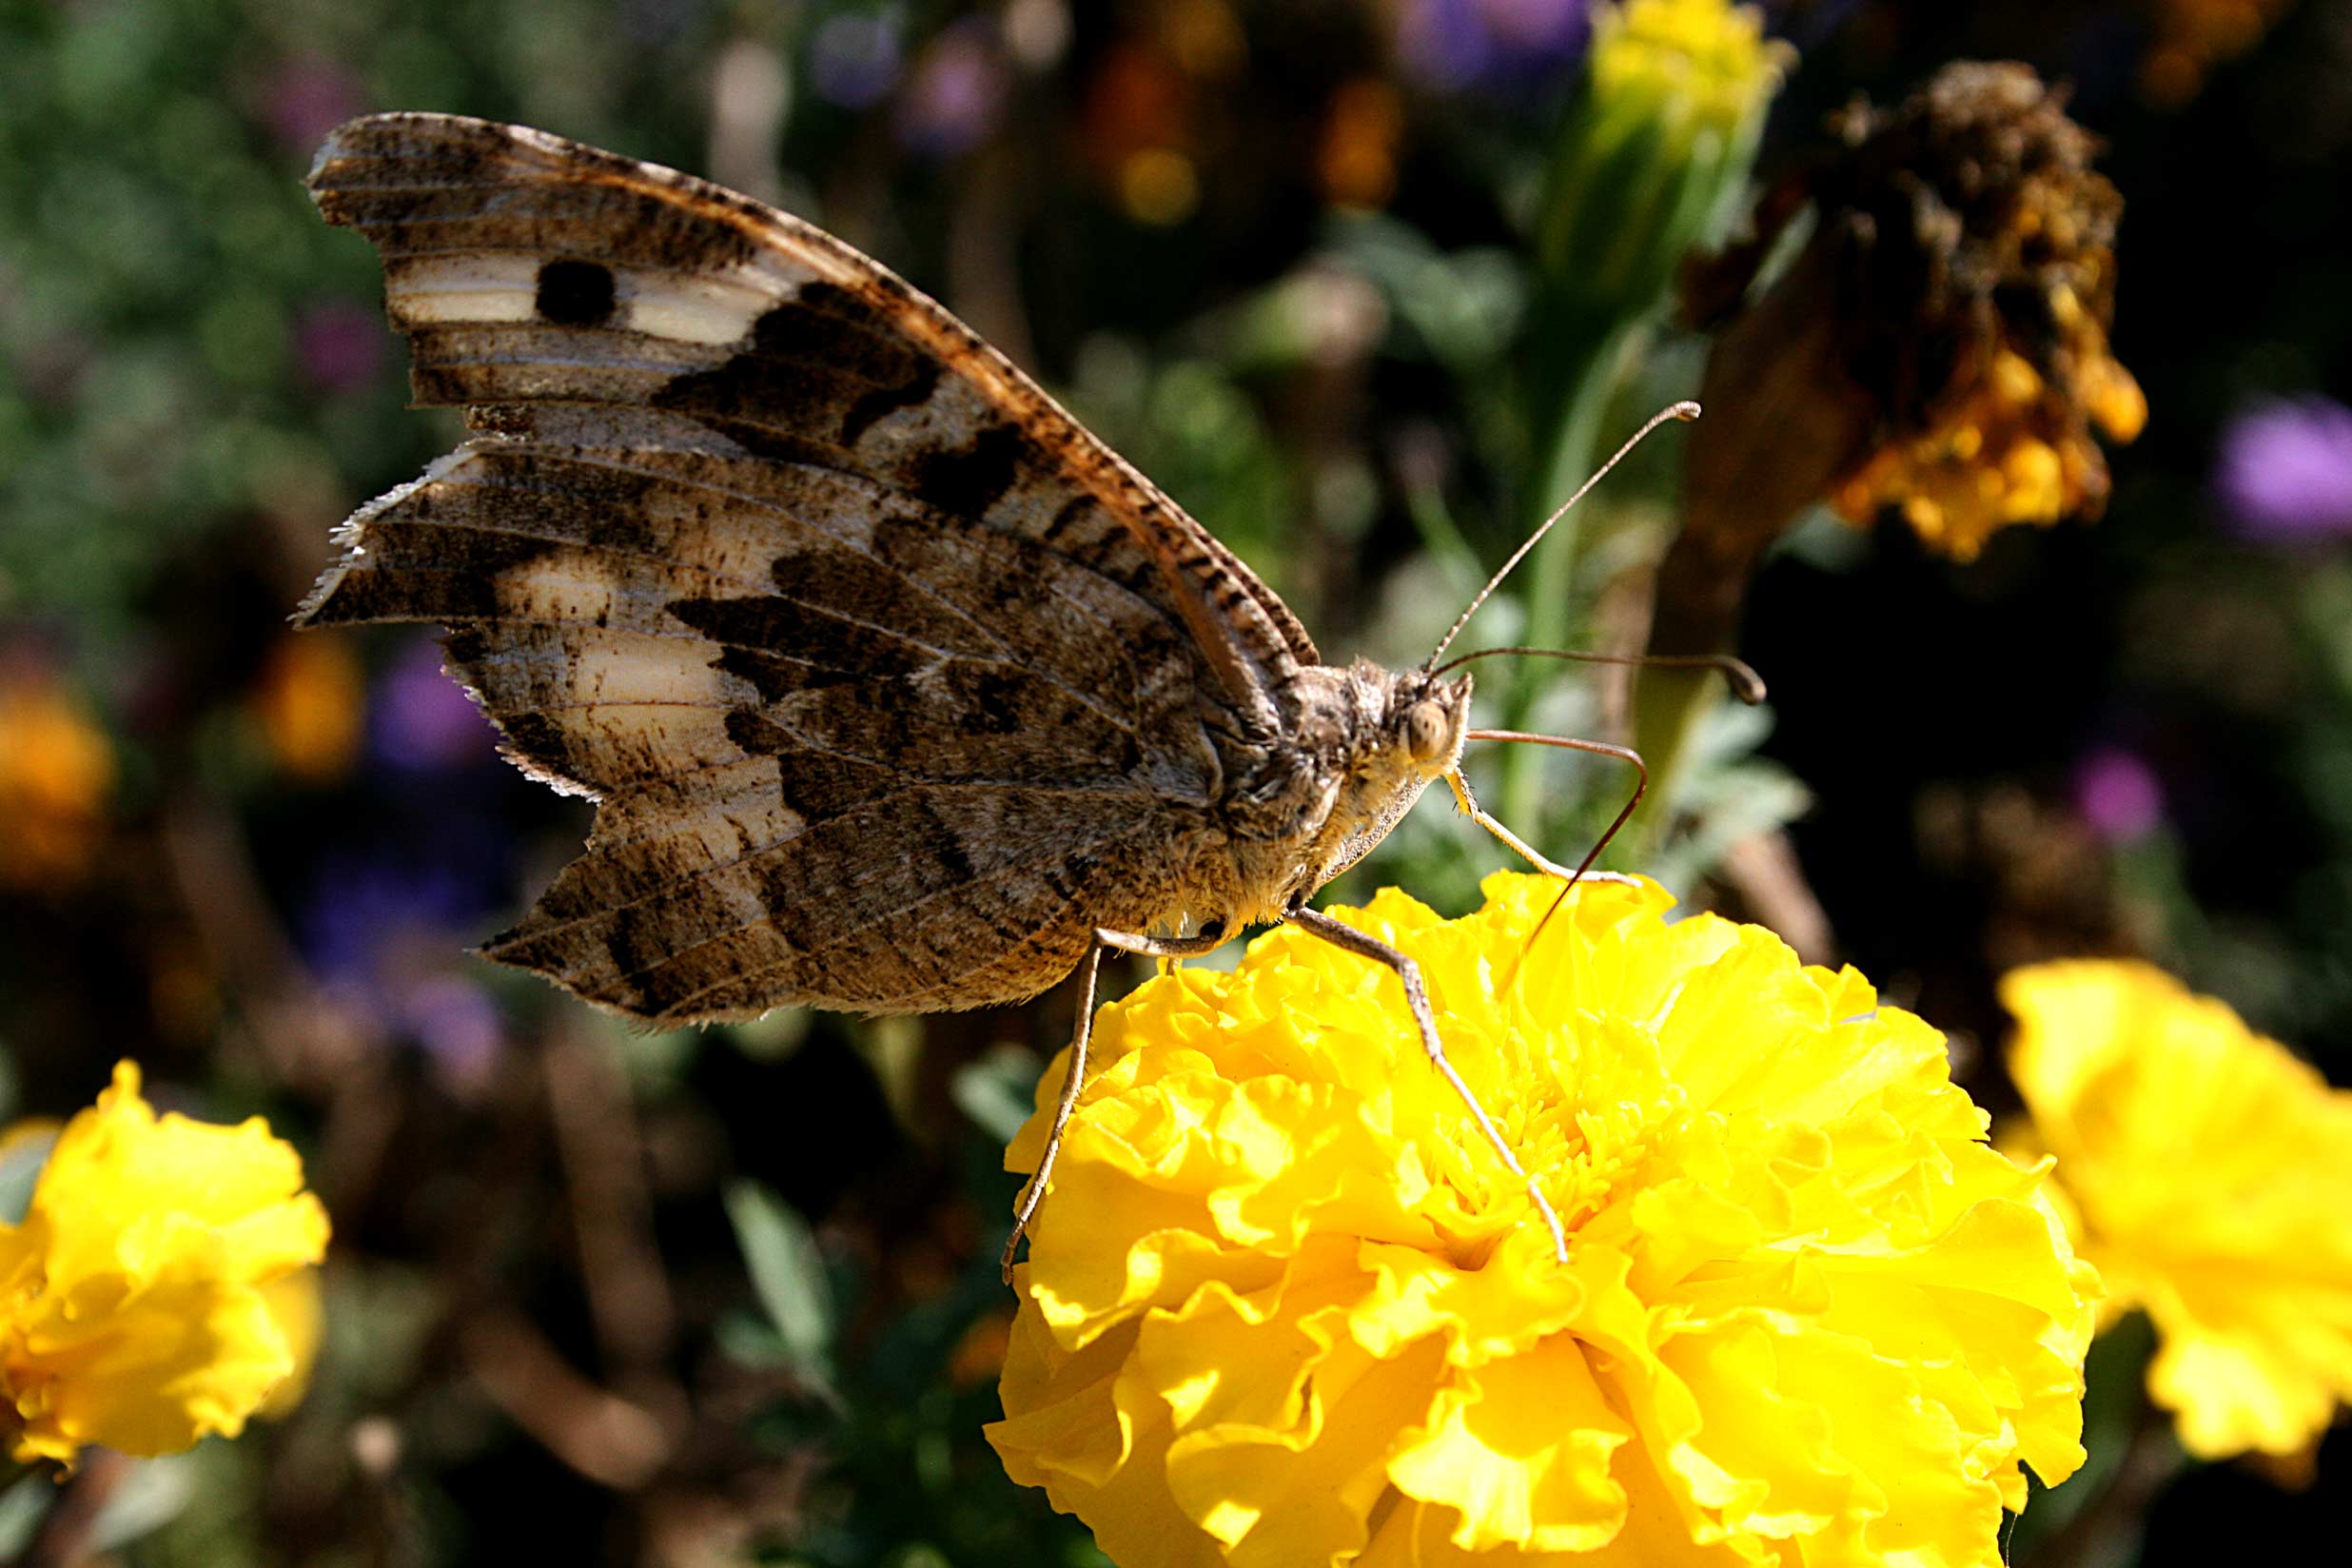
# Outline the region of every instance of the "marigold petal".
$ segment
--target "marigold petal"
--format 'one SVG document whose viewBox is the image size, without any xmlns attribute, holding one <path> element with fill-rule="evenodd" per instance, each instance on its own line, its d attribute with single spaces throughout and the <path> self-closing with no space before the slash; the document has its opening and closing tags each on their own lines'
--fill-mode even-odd
<svg viewBox="0 0 2352 1568">
<path fill-rule="evenodd" d="M 235 1434 L 257 1409 L 281 1409 L 297 1398 L 317 1341 L 315 1265 L 327 1245 L 328 1221 L 319 1200 L 303 1190 L 300 1159 L 257 1119 L 230 1128 L 154 1113 L 142 1097 L 136 1066 L 124 1062 L 95 1104 L 59 1131 L 21 1225 L 0 1227 L 6 1295 L 0 1299 L 0 1390 L 14 1420 L 0 1420 L 18 1460 L 47 1458 L 69 1464 L 80 1448 L 96 1442 L 139 1456 L 179 1451 L 210 1433 Z"/>
<path fill-rule="evenodd" d="M 2020 1021 L 2010 1068 L 2033 1118 L 2033 1139 L 2049 1151 L 2084 1251 L 2108 1277 L 2115 1309 L 2145 1308 L 2161 1342 L 2147 1373 L 2150 1396 L 2175 1413 L 2183 1444 L 2199 1457 L 2298 1453 L 2314 1441 L 2352 1392 L 2352 1095 L 2336 1089 L 2276 1043 L 2255 1034 L 2221 1001 L 2194 995 L 2161 970 L 2137 963 L 2083 961 L 2028 967 L 2004 977 L 2002 998 Z"/>
<path fill-rule="evenodd" d="M 2023 1461 L 2055 1481 L 2079 1462 L 2080 1359 L 2097 1287 L 2042 1191 L 2046 1172 L 1991 1151 L 1981 1113 L 1950 1084 L 1941 1039 L 1849 972 L 1806 969 L 1769 934 L 1704 916 L 1669 924 L 1656 886 L 1582 888 L 1527 942 L 1558 894 L 1556 881 L 1497 875 L 1480 914 L 1447 922 L 1393 891 L 1340 917 L 1402 946 L 1421 966 L 1448 1053 L 1570 1228 L 1563 1266 L 1522 1188 L 1426 1061 L 1393 972 L 1289 929 L 1253 942 L 1236 971 L 1168 973 L 1098 1015 L 1097 1053 L 1031 1242 L 995 1441 L 1011 1473 L 1088 1520 L 1121 1563 L 1599 1562 L 1993 1564 L 2002 1509 L 2023 1504 Z"/>
<path fill-rule="evenodd" d="M 1570 1336 L 1555 1334 L 1492 1375 L 1466 1374 L 1441 1390 L 1432 1406 L 1430 1424 L 1389 1461 L 1387 1477 L 1406 1497 L 1448 1504 L 1460 1515 L 1451 1538 L 1456 1545 L 1478 1553 L 1509 1544 L 1539 1552 L 1589 1550 L 1613 1539 L 1624 1520 L 1625 1489 L 1610 1477 L 1611 1455 L 1634 1435 L 1627 1422 L 1608 1407 L 1582 1347 Z"/>
</svg>

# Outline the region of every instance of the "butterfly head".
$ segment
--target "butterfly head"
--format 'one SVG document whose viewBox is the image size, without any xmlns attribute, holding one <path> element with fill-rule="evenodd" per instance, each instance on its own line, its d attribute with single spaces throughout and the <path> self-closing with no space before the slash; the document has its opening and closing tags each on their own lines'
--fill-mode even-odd
<svg viewBox="0 0 2352 1568">
<path fill-rule="evenodd" d="M 1468 733 L 1472 681 L 1467 674 L 1449 679 L 1413 671 L 1395 677 L 1382 732 L 1383 748 L 1424 782 L 1441 776 L 1457 767 Z"/>
</svg>

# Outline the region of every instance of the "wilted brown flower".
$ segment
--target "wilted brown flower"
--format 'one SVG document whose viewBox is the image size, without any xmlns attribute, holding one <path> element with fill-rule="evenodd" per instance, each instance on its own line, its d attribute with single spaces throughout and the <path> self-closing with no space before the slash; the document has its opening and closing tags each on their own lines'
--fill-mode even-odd
<svg viewBox="0 0 2352 1568">
<path fill-rule="evenodd" d="M 1999 526 L 2097 513 L 2108 489 L 2106 464 L 2090 426 L 2120 441 L 2137 436 L 2146 411 L 2139 386 L 2107 350 L 2114 284 L 2113 239 L 2123 204 L 2113 186 L 2089 167 L 2098 144 L 2025 66 L 1961 64 L 1947 69 L 1897 111 L 1849 110 L 1839 127 L 1854 155 L 1840 170 L 1846 189 L 1820 198 L 1859 245 L 1864 288 L 1846 320 L 1853 373 L 1879 401 L 1888 439 L 1833 491 L 1837 509 L 1858 521 L 1893 503 L 1930 543 L 1965 559 Z"/>
<path fill-rule="evenodd" d="M 1933 549 L 1967 560 L 2002 526 L 2097 514 L 2110 483 L 2093 426 L 2118 441 L 2135 437 L 2146 417 L 2141 390 L 2108 350 L 2120 194 L 2090 165 L 2099 144 L 2063 112 L 2063 98 L 2022 64 L 1950 65 L 1896 109 L 1855 105 L 1833 118 L 1833 145 L 1763 198 L 1752 241 L 1685 272 L 1685 314 L 1718 330 L 1699 396 L 1708 412 L 1687 443 L 1685 525 L 1660 567 L 1651 647 L 1659 654 L 1713 653 L 1730 646 L 1747 582 L 1763 550 L 1808 506 L 1824 500 L 1859 524 L 1894 506 Z M 1637 740 L 1664 773 L 1706 696 L 1698 675 L 1651 670 L 1637 682 Z M 1816 215 L 1810 240 L 1778 279 L 1750 297 L 1759 265 L 1792 221 L 1810 208 Z"/>
<path fill-rule="evenodd" d="M 2097 140 L 2065 115 L 2062 99 L 2023 65 L 1961 63 L 1947 68 L 1897 109 L 1876 110 L 1859 103 L 1833 119 L 1838 148 L 1767 200 L 1766 233 L 1695 281 L 1694 294 L 1723 299 L 1747 278 L 1774 230 L 1810 202 L 1819 214 L 1814 234 L 1797 264 L 1721 334 L 1702 392 L 1715 430 L 1692 443 L 1693 526 L 1772 538 L 1788 519 L 1757 516 L 1759 499 L 1798 505 L 1819 495 L 1858 523 L 1893 505 L 1932 547 L 1965 560 L 2000 526 L 2097 513 L 2107 495 L 2107 470 L 2091 427 L 2120 441 L 2137 435 L 2146 412 L 2138 385 L 2108 351 L 2120 195 L 2090 165 Z M 1758 493 L 1753 469 L 1764 461 L 1783 480 Z"/>
</svg>

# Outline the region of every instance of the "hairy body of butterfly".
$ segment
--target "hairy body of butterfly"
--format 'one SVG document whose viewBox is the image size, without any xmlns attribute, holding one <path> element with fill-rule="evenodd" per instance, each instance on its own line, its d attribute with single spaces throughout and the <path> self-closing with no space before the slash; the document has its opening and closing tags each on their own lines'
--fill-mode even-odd
<svg viewBox="0 0 2352 1568">
<path fill-rule="evenodd" d="M 1374 847 L 1435 778 L 1453 779 L 1468 728 L 1469 677 L 1325 664 L 1291 613 L 1237 558 L 962 324 L 877 264 L 802 222 L 702 181 L 530 130 L 451 116 L 398 113 L 348 123 L 322 147 L 309 184 L 326 219 L 360 229 L 383 257 L 389 319 L 409 340 L 417 402 L 464 406 L 474 439 L 353 517 L 300 622 L 441 622 L 451 664 L 531 774 L 598 801 L 588 847 L 486 955 L 539 971 L 596 1004 L 662 1026 L 751 1016 L 792 1004 L 885 1013 L 966 1008 L 1028 998 L 1084 968 L 1078 1060 L 1102 950 L 1198 952 L 1252 922 L 1288 918 L 1398 970 L 1431 1057 L 1451 1079 L 1418 977 L 1402 955 L 1303 907 L 1309 894 Z M 1510 1150 L 1456 1078 L 1485 1135 L 1516 1172 Z"/>
</svg>

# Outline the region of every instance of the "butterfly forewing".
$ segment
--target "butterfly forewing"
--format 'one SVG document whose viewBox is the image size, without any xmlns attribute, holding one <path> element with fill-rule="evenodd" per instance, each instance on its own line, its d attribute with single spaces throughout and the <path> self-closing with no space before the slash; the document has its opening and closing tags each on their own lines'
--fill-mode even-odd
<svg viewBox="0 0 2352 1568">
<path fill-rule="evenodd" d="M 546 972 L 592 1000 L 662 1022 L 753 1013 L 792 1002 L 893 1011 L 967 1006 L 1033 994 L 1070 970 L 1100 925 L 1137 930 L 1166 911 L 1171 870 L 1223 785 L 1206 725 L 1264 732 L 1284 683 L 1316 654 L 1289 613 L 1231 555 L 943 310 L 822 232 L 699 181 L 529 131 L 451 117 L 396 114 L 346 125 L 323 150 L 311 183 L 324 215 L 361 229 L 383 253 L 388 314 L 410 340 L 418 401 L 465 406 L 478 438 L 351 519 L 345 552 L 304 609 L 307 621 L 430 620 L 450 627 L 449 655 L 525 767 L 601 801 L 589 849 L 490 953 Z"/>
</svg>

